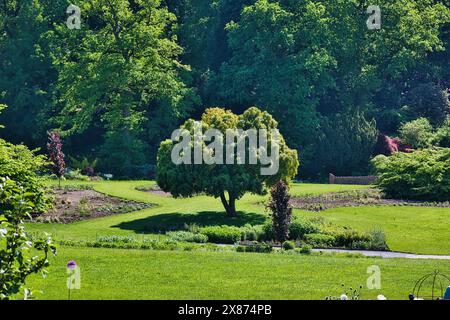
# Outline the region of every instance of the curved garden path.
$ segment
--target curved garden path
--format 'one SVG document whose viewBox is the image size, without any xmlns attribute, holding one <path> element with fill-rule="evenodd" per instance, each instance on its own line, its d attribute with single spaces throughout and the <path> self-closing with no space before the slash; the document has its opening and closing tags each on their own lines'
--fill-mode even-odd
<svg viewBox="0 0 450 320">
<path fill-rule="evenodd" d="M 410 259 L 423 259 L 444 260 L 450 260 L 450 255 L 423 255 L 404 253 L 397 252 L 381 251 L 376 251 L 354 250 L 330 249 L 314 249 L 311 251 L 316 252 L 341 253 L 361 254 L 367 257 L 377 257 L 389 259 L 397 258 Z"/>
</svg>

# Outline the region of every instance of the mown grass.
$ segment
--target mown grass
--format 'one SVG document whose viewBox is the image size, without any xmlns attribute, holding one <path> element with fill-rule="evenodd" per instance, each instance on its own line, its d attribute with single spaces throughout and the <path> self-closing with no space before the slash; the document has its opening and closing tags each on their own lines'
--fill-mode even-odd
<svg viewBox="0 0 450 320">
<path fill-rule="evenodd" d="M 368 189 L 370 186 L 354 185 L 342 185 L 334 184 L 336 185 L 324 184 L 314 184 L 300 183 L 296 183 L 291 186 L 290 193 L 293 196 L 317 195 L 328 193 L 339 192 Z"/>
<path fill-rule="evenodd" d="M 363 290 L 362 299 L 373 299 L 381 292 L 391 299 L 407 299 L 415 281 L 425 274 L 438 269 L 445 273 L 450 273 L 449 261 L 431 260 L 384 259 L 337 256 L 259 254 L 228 252 L 166 251 L 82 248 L 61 246 L 57 257 L 51 259 L 50 272 L 46 280 L 36 275 L 29 280 L 28 285 L 44 292 L 37 297 L 44 299 L 66 299 L 67 295 L 65 264 L 74 258 L 81 267 L 82 289 L 71 294 L 74 299 L 323 299 L 328 295 L 340 295 L 342 291 L 341 284 L 354 287 L 366 284 L 368 266 L 377 265 L 381 268 L 382 290 Z M 153 203 L 154 207 L 137 212 L 107 217 L 65 225 L 51 224 L 28 224 L 27 229 L 33 231 L 45 231 L 53 233 L 60 239 L 93 240 L 98 236 L 109 235 L 132 235 L 141 234 L 146 237 L 165 237 L 154 234 L 152 230 L 187 223 L 196 223 L 202 225 L 243 225 L 247 223 L 259 224 L 269 217 L 261 203 L 268 198 L 248 194 L 238 202 L 239 217 L 231 219 L 225 216 L 219 200 L 204 196 L 185 199 L 172 199 L 136 190 L 137 186 L 151 186 L 154 182 L 143 181 L 91 182 L 96 191 L 131 200 Z M 391 249 L 419 253 L 449 253 L 448 209 L 396 207 L 360 207 L 356 208 L 339 208 L 320 213 L 331 221 L 364 230 L 379 226 L 386 232 Z M 295 184 L 290 191 L 296 196 L 359 189 L 363 187 Z M 296 210 L 295 215 L 317 215 Z"/>
<path fill-rule="evenodd" d="M 239 217 L 233 218 L 226 217 L 219 199 L 203 196 L 184 199 L 174 199 L 136 190 L 140 186 L 153 186 L 155 182 L 145 181 L 114 181 L 112 182 L 95 182 L 91 183 L 96 190 L 110 195 L 132 200 L 156 204 L 151 208 L 133 213 L 119 215 L 65 225 L 53 224 L 34 224 L 28 225 L 29 230 L 50 232 L 60 239 L 75 240 L 94 240 L 97 236 L 106 235 L 121 235 L 144 234 L 148 237 L 157 237 L 152 233 L 160 229 L 164 230 L 173 227 L 180 227 L 187 223 L 195 223 L 201 225 L 230 225 L 261 224 L 269 217 L 262 203 L 268 198 L 254 195 L 247 195 L 237 203 L 237 207 L 240 212 Z M 318 214 L 296 210 L 295 214 L 308 216 L 315 215 L 322 215 L 331 221 L 337 224 L 350 226 L 361 231 L 369 231 L 380 227 L 387 235 L 387 241 L 391 250 L 425 254 L 450 254 L 450 209 L 446 208 L 419 207 L 402 207 L 380 206 L 372 207 L 338 208 L 325 211 Z M 291 193 L 296 196 L 353 190 L 368 188 L 364 186 L 295 184 L 291 188 Z M 65 182 L 66 185 L 74 182 Z M 77 184 L 86 184 L 84 181 Z"/>
<path fill-rule="evenodd" d="M 64 225 L 60 224 L 28 224 L 28 230 L 50 232 L 58 238 L 68 240 L 92 240 L 101 235 L 116 235 L 147 234 L 150 238 L 157 228 L 167 229 L 172 226 L 182 226 L 186 223 L 195 223 L 199 225 L 230 225 L 241 226 L 247 224 L 262 224 L 268 217 L 264 207 L 260 203 L 266 200 L 268 196 L 247 195 L 239 201 L 237 206 L 241 213 L 235 218 L 230 218 L 225 215 L 220 200 L 205 196 L 199 196 L 191 198 L 179 199 L 168 198 L 146 192 L 136 190 L 137 187 L 155 185 L 155 182 L 145 181 L 78 182 L 66 181 L 62 185 L 92 185 L 95 190 L 109 195 L 131 200 L 155 204 L 152 208 L 133 213 L 118 215 Z M 362 186 L 295 184 L 292 187 L 291 192 L 297 196 L 358 189 Z M 55 181 L 48 181 L 48 185 L 55 185 Z"/>
<path fill-rule="evenodd" d="M 82 248 L 62 248 L 56 258 L 51 258 L 50 273 L 46 279 L 36 275 L 31 278 L 27 285 L 42 291 L 37 298 L 44 299 L 67 299 L 66 274 L 65 264 L 74 258 L 81 269 L 81 290 L 74 290 L 71 296 L 75 299 L 319 299 L 323 299 L 328 295 L 342 295 L 341 284 L 351 287 L 366 286 L 367 278 L 371 275 L 367 273 L 368 266 L 377 265 L 381 270 L 381 290 L 362 290 L 362 299 L 373 299 L 381 293 L 392 299 L 407 299 L 416 281 L 425 273 L 437 269 L 450 274 L 450 267 L 447 261 L 362 258 L 350 258 L 342 256 L 292 256 L 277 254 L 262 254 L 223 252 L 148 251 Z"/>
<path fill-rule="evenodd" d="M 423 254 L 450 254 L 450 208 L 388 206 L 369 207 L 359 207 L 337 208 L 324 211 L 319 214 L 297 211 L 297 214 L 304 216 L 314 216 L 319 215 L 324 217 L 331 222 L 342 225 L 348 226 L 361 231 L 366 231 L 378 229 L 383 230 L 386 234 L 388 244 L 391 250 L 396 251 Z"/>
</svg>

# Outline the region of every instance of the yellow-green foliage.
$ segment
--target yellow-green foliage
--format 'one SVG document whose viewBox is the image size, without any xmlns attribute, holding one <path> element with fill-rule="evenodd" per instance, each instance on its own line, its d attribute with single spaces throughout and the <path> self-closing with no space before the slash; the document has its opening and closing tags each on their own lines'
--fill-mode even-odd
<svg viewBox="0 0 450 320">
<path fill-rule="evenodd" d="M 199 165 L 175 165 L 171 159 L 171 153 L 175 143 L 171 140 L 162 141 L 158 154 L 157 182 L 162 189 L 176 197 L 186 197 L 201 193 L 216 197 L 224 197 L 225 192 L 230 195 L 230 207 L 234 201 L 241 198 L 245 193 L 264 194 L 268 188 L 278 181 L 283 180 L 288 182 L 296 175 L 299 164 L 297 150 L 290 150 L 282 136 L 280 142 L 280 153 L 279 170 L 277 174 L 270 176 L 261 175 L 259 165 L 222 165 L 218 164 L 210 165 L 205 164 Z M 204 131 L 211 129 L 217 129 L 225 135 L 227 129 L 265 129 L 269 131 L 277 128 L 278 124 L 269 113 L 262 111 L 253 106 L 241 115 L 236 115 L 229 111 L 219 108 L 207 109 L 202 117 L 202 126 Z M 190 119 L 180 127 L 187 130 L 193 134 L 194 120 Z"/>
<path fill-rule="evenodd" d="M 35 155 L 35 151 L 31 151 L 25 145 L 14 145 L 5 141 L 0 138 L 0 178 L 8 178 L 18 183 L 23 188 L 26 195 L 26 199 L 35 204 L 34 211 L 43 211 L 48 207 L 49 202 L 44 193 L 43 183 L 37 173 L 41 170 L 43 170 L 46 163 L 45 156 Z"/>
<path fill-rule="evenodd" d="M 450 200 L 450 148 L 433 148 L 416 151 L 412 153 L 398 153 L 390 157 L 382 156 L 375 157 L 372 162 L 379 177 L 378 186 L 388 197 L 403 199 L 421 200 L 430 201 L 446 201 Z"/>
</svg>

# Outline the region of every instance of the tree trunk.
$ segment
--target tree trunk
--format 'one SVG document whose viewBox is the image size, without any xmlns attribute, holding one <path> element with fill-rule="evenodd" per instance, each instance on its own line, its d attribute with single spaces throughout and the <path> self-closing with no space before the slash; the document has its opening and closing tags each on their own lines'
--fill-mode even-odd
<svg viewBox="0 0 450 320">
<path fill-rule="evenodd" d="M 236 207 L 236 199 L 234 196 L 230 195 L 229 194 L 229 198 L 228 202 L 224 193 L 223 192 L 220 196 L 220 198 L 228 216 L 231 217 L 233 217 L 237 216 Z"/>
</svg>

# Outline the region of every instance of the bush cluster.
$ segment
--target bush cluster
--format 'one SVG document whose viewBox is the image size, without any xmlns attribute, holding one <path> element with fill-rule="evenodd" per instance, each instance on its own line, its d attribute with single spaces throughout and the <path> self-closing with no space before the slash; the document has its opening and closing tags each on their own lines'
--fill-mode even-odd
<svg viewBox="0 0 450 320">
<path fill-rule="evenodd" d="M 290 241 L 296 241 L 317 248 L 342 248 L 353 249 L 376 250 L 388 250 L 384 233 L 380 230 L 376 230 L 368 233 L 358 232 L 347 227 L 343 227 L 328 223 L 325 219 L 313 218 L 310 219 L 298 218 L 290 225 L 290 240 L 283 244 L 283 248 L 287 250 L 295 243 Z M 261 226 L 261 231 L 258 236 L 259 241 L 274 241 L 274 233 L 270 223 Z"/>
<path fill-rule="evenodd" d="M 247 246 L 238 246 L 236 249 L 237 252 L 244 252 L 263 253 L 270 253 L 273 251 L 273 247 L 267 244 L 263 243 L 254 242 Z"/>
<path fill-rule="evenodd" d="M 433 128 L 428 119 L 424 118 L 419 118 L 415 120 L 404 124 L 399 130 L 401 141 L 415 149 L 420 148 L 425 148 L 429 146 L 433 135 Z"/>
<path fill-rule="evenodd" d="M 44 170 L 47 163 L 43 156 L 37 156 L 35 152 L 22 145 L 14 145 L 5 141 L 0 138 L 0 177 L 6 178 L 6 177 L 17 183 L 24 191 L 25 200 L 34 204 L 33 211 L 41 213 L 46 211 L 50 207 L 51 203 L 50 199 L 46 197 L 44 185 L 42 179 L 37 175 Z"/>
<path fill-rule="evenodd" d="M 286 241 L 284 242 L 283 242 L 282 246 L 283 250 L 294 250 L 296 246 L 295 243 L 296 242 L 290 241 Z"/>
<path fill-rule="evenodd" d="M 137 239 L 135 237 L 131 236 L 125 236 L 112 235 L 108 236 L 101 236 L 97 237 L 96 241 L 98 242 L 105 243 L 133 243 L 137 242 Z"/>
<path fill-rule="evenodd" d="M 8 300 L 16 295 L 24 288 L 26 298 L 32 297 L 32 292 L 28 289 L 24 287 L 27 277 L 34 273 L 40 273 L 45 274 L 45 268 L 49 266 L 49 257 L 50 253 L 56 254 L 56 248 L 53 243 L 52 238 L 47 235 L 43 236 L 29 234 L 25 231 L 25 227 L 23 221 L 30 216 L 31 211 L 34 206 L 29 200 L 24 198 L 22 186 L 16 182 L 6 178 L 0 177 L 0 300 Z"/>
<path fill-rule="evenodd" d="M 401 126 L 399 130 L 399 137 L 402 142 L 414 149 L 422 149 L 432 147 L 437 147 L 450 148 L 450 121 L 445 121 L 438 127 L 434 128 L 427 118 L 419 118 L 417 119 L 406 123 Z"/>
<path fill-rule="evenodd" d="M 262 226 L 252 226 L 248 224 L 244 225 L 246 226 L 240 228 L 241 232 L 241 240 L 244 241 L 256 241 L 261 239 L 262 230 Z"/>
<path fill-rule="evenodd" d="M 89 176 L 85 175 L 82 174 L 80 170 L 71 170 L 64 175 L 64 179 L 68 180 L 79 181 L 83 181 L 88 182 L 86 181 L 91 181 L 91 179 Z M 58 178 L 55 176 L 51 177 L 54 178 Z"/>
<path fill-rule="evenodd" d="M 319 248 L 341 248 L 356 249 L 379 250 L 386 250 L 387 246 L 384 233 L 379 229 L 370 233 L 364 233 L 353 230 L 347 227 L 342 227 L 329 223 L 321 217 L 316 217 L 307 219 L 297 217 L 292 223 L 290 227 L 290 237 L 288 241 L 283 242 L 282 248 L 286 251 L 295 249 L 302 252 L 301 248 L 305 247 L 302 253 L 310 252 L 312 247 Z M 237 250 L 241 252 L 266 252 L 265 246 L 271 246 L 275 240 L 275 233 L 273 230 L 272 224 L 269 220 L 266 224 L 262 225 L 252 226 L 248 224 L 242 227 L 224 225 L 220 226 L 214 226 L 200 227 L 196 225 L 185 225 L 185 231 L 172 231 L 166 233 L 170 240 L 179 243 L 196 243 L 235 244 L 243 242 L 251 244 L 242 248 L 238 245 Z M 115 236 L 116 242 L 122 239 Z M 122 242 L 129 243 L 126 237 Z M 108 242 L 112 242 L 101 239 L 103 243 Z"/>
<path fill-rule="evenodd" d="M 312 233 L 316 233 L 320 232 L 320 227 L 309 220 L 306 219 L 296 218 L 289 227 L 289 240 L 301 240 L 305 238 L 305 235 Z M 275 233 L 273 229 L 272 223 L 267 223 L 262 226 L 259 236 L 259 240 L 267 241 L 271 241 L 275 239 Z"/>
<path fill-rule="evenodd" d="M 240 228 L 231 226 L 210 226 L 206 227 L 200 228 L 200 233 L 208 237 L 209 242 L 213 243 L 222 244 L 234 244 L 240 241 L 242 236 L 242 231 Z"/>
<path fill-rule="evenodd" d="M 335 246 L 336 239 L 334 236 L 325 234 L 311 233 L 313 234 L 307 234 L 305 238 L 305 242 L 313 247 L 318 248 L 330 248 Z"/>
<path fill-rule="evenodd" d="M 292 223 L 289 230 L 290 230 L 290 239 L 297 240 L 304 239 L 306 235 L 313 233 L 316 233 L 320 231 L 320 228 L 315 224 L 308 220 L 304 219 L 297 219 L 292 222 Z"/>
<path fill-rule="evenodd" d="M 84 241 L 62 240 L 58 242 L 62 245 L 73 247 L 86 247 L 101 248 L 124 249 L 158 250 L 165 250 L 169 251 L 180 250 L 188 251 L 197 250 L 222 251 L 228 249 L 209 244 L 199 244 L 183 242 L 179 242 L 172 239 L 159 240 L 157 239 L 144 239 L 140 241 L 136 238 L 132 237 L 112 236 L 108 236 L 106 237 L 100 237 L 93 241 Z"/>
<path fill-rule="evenodd" d="M 354 248 L 355 244 L 362 243 L 368 243 L 372 240 L 369 234 L 363 233 L 353 230 L 343 230 L 345 231 L 338 232 L 334 234 L 335 242 L 335 246 L 337 247 L 348 248 Z"/>
<path fill-rule="evenodd" d="M 181 242 L 189 242 L 200 243 L 204 243 L 208 242 L 208 238 L 206 235 L 187 231 L 176 231 L 172 232 L 167 232 L 166 234 L 170 239 Z"/>
<path fill-rule="evenodd" d="M 373 159 L 372 163 L 378 176 L 378 186 L 387 197 L 398 199 L 418 200 L 427 201 L 446 201 L 450 200 L 450 148 L 433 148 L 429 149 L 419 150 L 412 153 L 397 153 L 390 157 L 380 156 Z"/>
<path fill-rule="evenodd" d="M 300 248 L 297 249 L 299 253 L 304 254 L 310 254 L 312 251 L 313 247 L 311 245 L 307 244 L 303 244 Z"/>
</svg>

